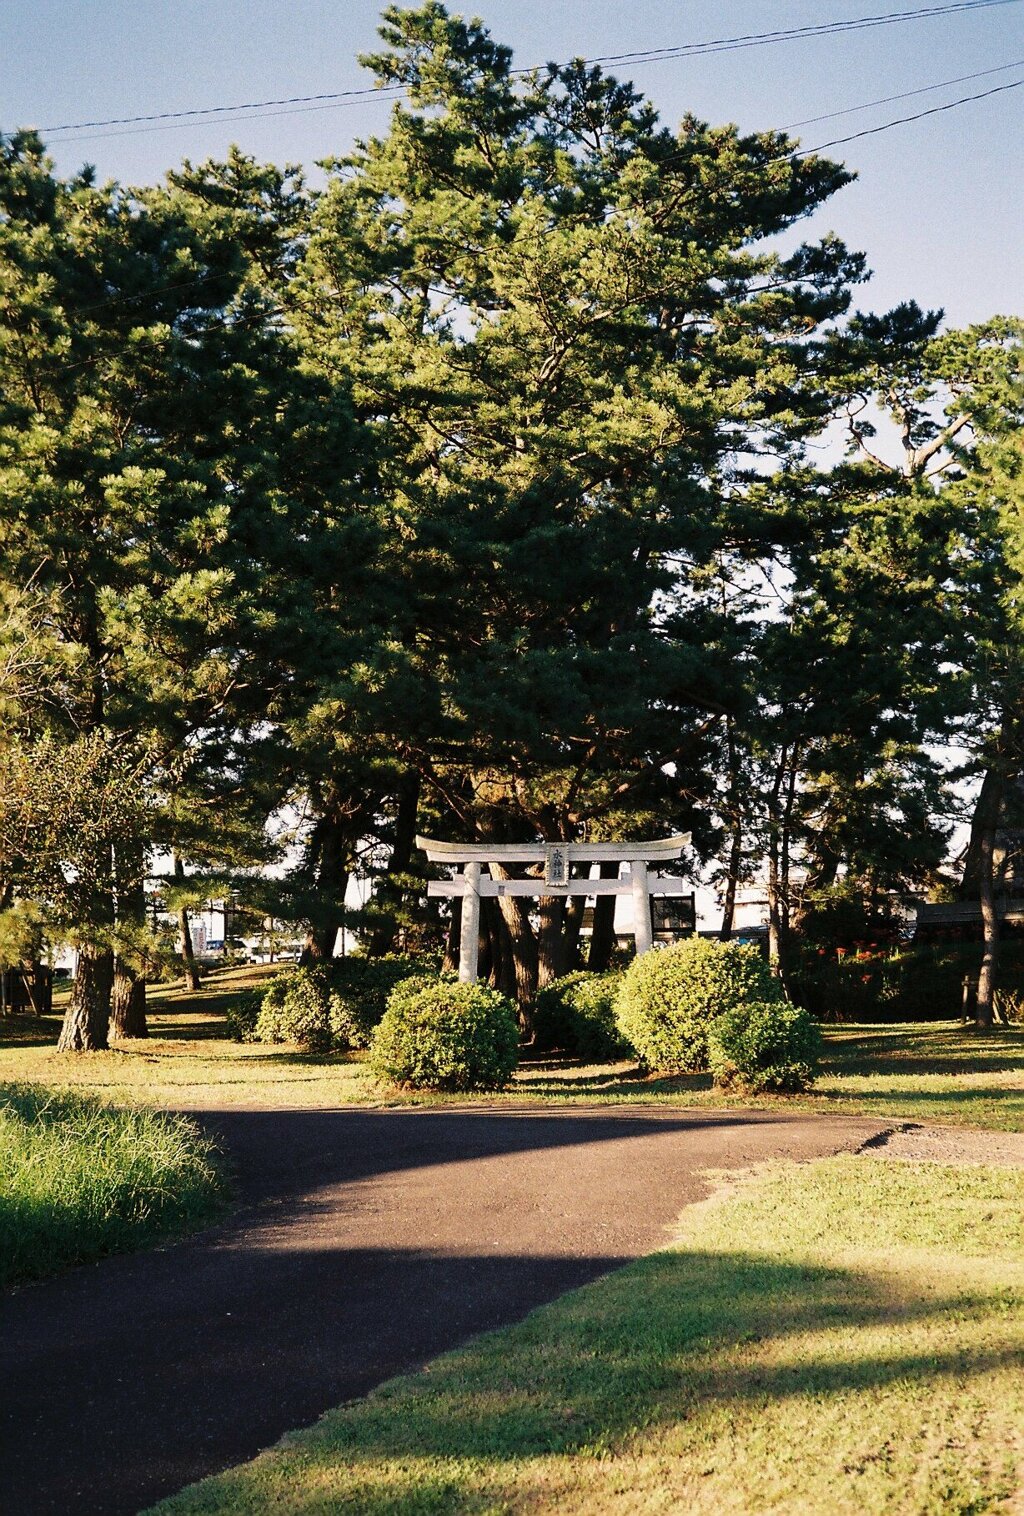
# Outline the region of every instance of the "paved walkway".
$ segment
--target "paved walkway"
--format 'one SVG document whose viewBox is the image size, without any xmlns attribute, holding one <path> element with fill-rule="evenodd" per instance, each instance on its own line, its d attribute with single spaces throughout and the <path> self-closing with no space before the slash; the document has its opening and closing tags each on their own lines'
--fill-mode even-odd
<svg viewBox="0 0 1024 1516">
<path fill-rule="evenodd" d="M 463 1110 L 223 1111 L 201 1117 L 220 1135 L 235 1167 L 242 1204 L 227 1224 L 160 1250 L 105 1260 L 0 1300 L 0 1511 L 6 1516 L 102 1516 L 132 1512 L 208 1473 L 242 1460 L 328 1409 L 478 1333 L 522 1317 L 529 1309 L 665 1243 L 682 1207 L 706 1192 L 703 1169 L 738 1167 L 772 1157 L 808 1158 L 859 1146 L 885 1123 L 756 1113 Z"/>
</svg>

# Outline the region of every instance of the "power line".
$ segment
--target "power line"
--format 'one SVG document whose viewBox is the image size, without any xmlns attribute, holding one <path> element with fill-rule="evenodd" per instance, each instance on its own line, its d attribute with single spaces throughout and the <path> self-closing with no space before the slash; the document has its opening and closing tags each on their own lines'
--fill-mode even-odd
<svg viewBox="0 0 1024 1516">
<path fill-rule="evenodd" d="M 887 131 L 901 125 L 910 123 L 932 115 L 947 112 L 963 105 L 1024 86 L 1024 78 L 904 117 L 813 147 L 782 155 L 775 161 L 811 156 L 828 148 Z M 287 306 L 278 305 L 226 322 L 222 320 L 187 333 L 167 333 L 191 341 L 219 332 L 224 333 L 265 320 L 289 315 Z M 132 345 L 127 345 L 112 353 L 105 353 L 48 371 L 44 370 L 38 377 L 45 377 L 117 358 L 130 351 Z M 545 235 L 532 230 L 518 233 L 503 246 L 509 246 L 518 241 Z M 673 155 L 661 161 L 663 165 L 682 155 Z M 300 305 L 312 303 L 301 299 L 296 302 Z M 186 283 L 206 282 L 201 278 Z M 224 277 L 223 275 L 210 275 L 209 279 Z M 138 297 L 122 297 L 130 300 Z"/>
<path fill-rule="evenodd" d="M 819 144 L 814 147 L 800 150 L 794 154 L 784 154 L 783 157 L 803 157 L 812 155 L 830 148 L 884 132 L 898 126 L 917 121 L 933 115 L 948 112 L 961 106 L 1024 86 L 1024 78 L 1005 84 L 906 116 L 862 130 L 844 137 Z"/>
<path fill-rule="evenodd" d="M 779 155 L 775 161 L 811 156 L 828 148 L 887 131 L 901 125 L 911 123 L 931 115 L 947 112 L 960 106 L 1021 87 L 1024 83 L 1023 78 L 1012 82 L 903 117 L 813 147 Z M 93 311 L 132 303 L 180 289 L 204 285 L 230 277 L 226 270 L 156 287 L 138 294 L 117 296 L 81 308 L 78 314 L 87 314 Z M 951 80 L 889 97 L 884 101 L 871 102 L 831 114 L 839 115 L 919 94 L 926 90 L 940 88 L 957 81 Z M 509 246 L 516 242 L 539 235 L 534 228 L 529 231 L 518 233 L 503 245 Z M 676 153 L 658 161 L 658 166 L 662 167 L 677 161 L 687 154 Z M 197 331 L 189 336 L 201 336 L 226 327 L 222 324 Z M 272 315 L 286 313 L 283 309 L 266 313 Z M 87 366 L 100 359 L 81 360 Z M 995 69 L 981 72 L 985 74 L 1002 71 Z M 244 318 L 243 325 L 254 318 Z M 1008 68 L 1022 65 L 1014 64 L 1004 66 Z M 75 364 L 64 367 L 77 367 L 82 365 Z M 977 77 L 969 74 L 963 78 Z M 109 354 L 104 356 L 118 356 L 118 354 Z M 129 351 L 126 347 L 119 352 Z"/>
<path fill-rule="evenodd" d="M 813 147 L 779 155 L 775 161 L 812 156 L 829 148 L 888 131 L 898 126 L 906 124 L 1024 86 L 1024 77 L 1017 80 L 884 123 Z M 78 314 L 87 314 L 96 310 L 129 304 L 165 293 L 215 282 L 231 276 L 226 270 L 160 286 L 134 295 L 117 296 L 82 307 Z M 914 96 L 972 78 L 982 77 L 1024 64 L 1018 62 L 926 86 L 808 120 L 805 124 L 818 120 L 829 119 L 856 111 Z M 286 308 L 279 307 L 226 323 L 222 321 L 185 335 L 194 338 L 251 324 L 255 320 L 287 314 Z M 114 352 L 62 366 L 65 371 L 119 356 L 130 349 L 126 347 Z M 504 246 L 539 235 L 535 229 L 514 235 Z M 686 153 L 675 153 L 657 161 L 660 168 L 685 157 Z M 58 370 L 44 371 L 44 377 Z M 791 126 L 778 129 L 787 132 Z"/>
<path fill-rule="evenodd" d="M 1023 67 L 1023 59 L 1011 63 L 949 79 L 841 109 L 793 122 L 777 129 L 787 132 L 795 130 L 800 127 L 844 116 L 962 83 Z"/>
<path fill-rule="evenodd" d="M 1019 3 L 1021 0 L 952 0 L 948 3 L 849 19 L 733 36 L 579 60 L 587 66 L 614 64 L 632 65 L 681 59 L 863 30 Z M 74 133 L 100 127 L 128 127 L 140 131 L 165 130 L 175 125 L 196 124 L 214 117 L 225 119 L 261 119 L 259 113 L 286 114 L 299 113 L 301 109 L 323 110 L 366 101 L 370 98 L 395 98 L 403 94 L 403 86 L 389 85 L 233 104 L 51 125 L 38 128 L 42 133 Z M 525 77 L 537 70 L 524 68 L 511 71 L 514 77 Z M 57 141 L 91 140 L 79 137 L 53 138 Z M 133 131 L 101 134 L 105 136 L 132 135 Z M 295 112 L 282 108 L 295 107 Z"/>
</svg>

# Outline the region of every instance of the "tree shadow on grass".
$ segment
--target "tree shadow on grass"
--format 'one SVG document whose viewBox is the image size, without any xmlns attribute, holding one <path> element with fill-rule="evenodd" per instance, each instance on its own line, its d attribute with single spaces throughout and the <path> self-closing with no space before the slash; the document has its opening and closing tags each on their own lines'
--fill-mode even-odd
<svg viewBox="0 0 1024 1516">
<path fill-rule="evenodd" d="M 553 1053 L 541 1055 L 528 1055 L 521 1059 L 511 1087 L 512 1092 L 530 1095 L 571 1097 L 575 1093 L 633 1097 L 647 1093 L 682 1096 L 712 1089 L 711 1074 L 687 1075 L 651 1074 L 638 1064 L 621 1059 L 606 1063 Z"/>
<path fill-rule="evenodd" d="M 689 1252 L 656 1255 L 600 1280 L 578 1294 L 540 1310 L 509 1331 L 483 1338 L 431 1366 L 429 1375 L 385 1385 L 365 1402 L 335 1411 L 258 1468 L 230 1472 L 206 1492 L 239 1499 L 246 1510 L 273 1503 L 275 1489 L 288 1490 L 287 1508 L 295 1513 L 325 1510 L 333 1493 L 341 1505 L 373 1516 L 427 1510 L 466 1512 L 495 1508 L 484 1496 L 509 1462 L 619 1447 L 635 1430 L 713 1422 L 719 1412 L 756 1414 L 799 1395 L 814 1396 L 816 1416 L 827 1416 L 830 1397 L 845 1405 L 851 1392 L 876 1393 L 907 1384 L 940 1394 L 994 1369 L 1023 1366 L 1020 1323 L 1009 1320 L 1004 1302 L 970 1307 L 992 1315 L 984 1348 L 968 1353 L 949 1329 L 950 1320 L 964 1321 L 965 1301 L 960 1295 L 908 1294 L 893 1299 L 892 1289 L 865 1273 L 781 1261 L 775 1256 Z M 184 1498 L 174 1511 L 220 1509 Z"/>
<path fill-rule="evenodd" d="M 826 1073 L 869 1076 L 883 1071 L 891 1074 L 930 1075 L 1024 1071 L 1024 1027 L 994 1028 L 982 1033 L 959 1024 L 938 1027 L 924 1024 L 895 1034 L 883 1030 L 826 1040 L 822 1065 Z"/>
<path fill-rule="evenodd" d="M 1024 1129 L 1024 1087 L 973 1084 L 966 1088 L 927 1090 L 895 1090 L 881 1083 L 878 1087 L 859 1088 L 855 1091 L 814 1087 L 814 1097 L 824 1105 L 856 1108 L 856 1113 L 869 1117 L 876 1110 L 879 1116 L 893 1112 L 896 1117 L 933 1119 L 940 1124 L 956 1114 L 967 1119 L 985 1112 L 1001 1117 L 1016 1117 L 1019 1124 L 1007 1130 Z"/>
<path fill-rule="evenodd" d="M 59 1035 L 62 1019 L 59 1015 L 38 1016 L 21 1013 L 0 1018 L 0 1050 L 46 1046 L 51 1043 L 55 1045 Z"/>
</svg>

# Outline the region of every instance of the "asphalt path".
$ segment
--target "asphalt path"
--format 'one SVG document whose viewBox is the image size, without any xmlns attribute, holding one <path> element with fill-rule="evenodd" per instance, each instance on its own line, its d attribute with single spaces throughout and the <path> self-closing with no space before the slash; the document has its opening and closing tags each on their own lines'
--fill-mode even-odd
<svg viewBox="0 0 1024 1516">
<path fill-rule="evenodd" d="M 121 1516 L 258 1452 L 286 1432 L 478 1333 L 517 1320 L 536 1306 L 666 1243 L 682 1208 L 707 1192 L 706 1169 L 736 1169 L 770 1158 L 806 1159 L 857 1147 L 886 1128 L 883 1123 L 768 1113 L 533 1109 L 222 1111 L 200 1117 L 218 1135 L 234 1167 L 240 1204 L 226 1223 L 173 1245 L 84 1267 L 0 1299 L 0 1511 L 10 1516 Z"/>
</svg>

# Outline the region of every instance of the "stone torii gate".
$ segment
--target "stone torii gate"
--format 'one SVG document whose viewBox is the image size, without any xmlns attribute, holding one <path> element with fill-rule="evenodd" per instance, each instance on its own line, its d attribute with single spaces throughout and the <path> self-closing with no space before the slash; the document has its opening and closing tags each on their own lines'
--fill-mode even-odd
<svg viewBox="0 0 1024 1516">
<path fill-rule="evenodd" d="M 459 980 L 472 983 L 477 981 L 480 899 L 507 896 L 561 896 L 632 895 L 636 951 L 643 954 L 653 946 L 650 894 L 681 895 L 688 893 L 686 882 L 678 877 L 650 871 L 648 865 L 678 859 L 691 838 L 688 833 L 648 842 L 566 843 L 448 843 L 417 836 L 416 843 L 431 862 L 463 867 L 454 879 L 428 882 L 428 895 L 462 899 Z M 485 864 L 544 863 L 544 877 L 501 880 L 482 873 Z M 603 862 L 628 863 L 629 876 L 612 879 L 571 878 L 571 865 Z"/>
</svg>

